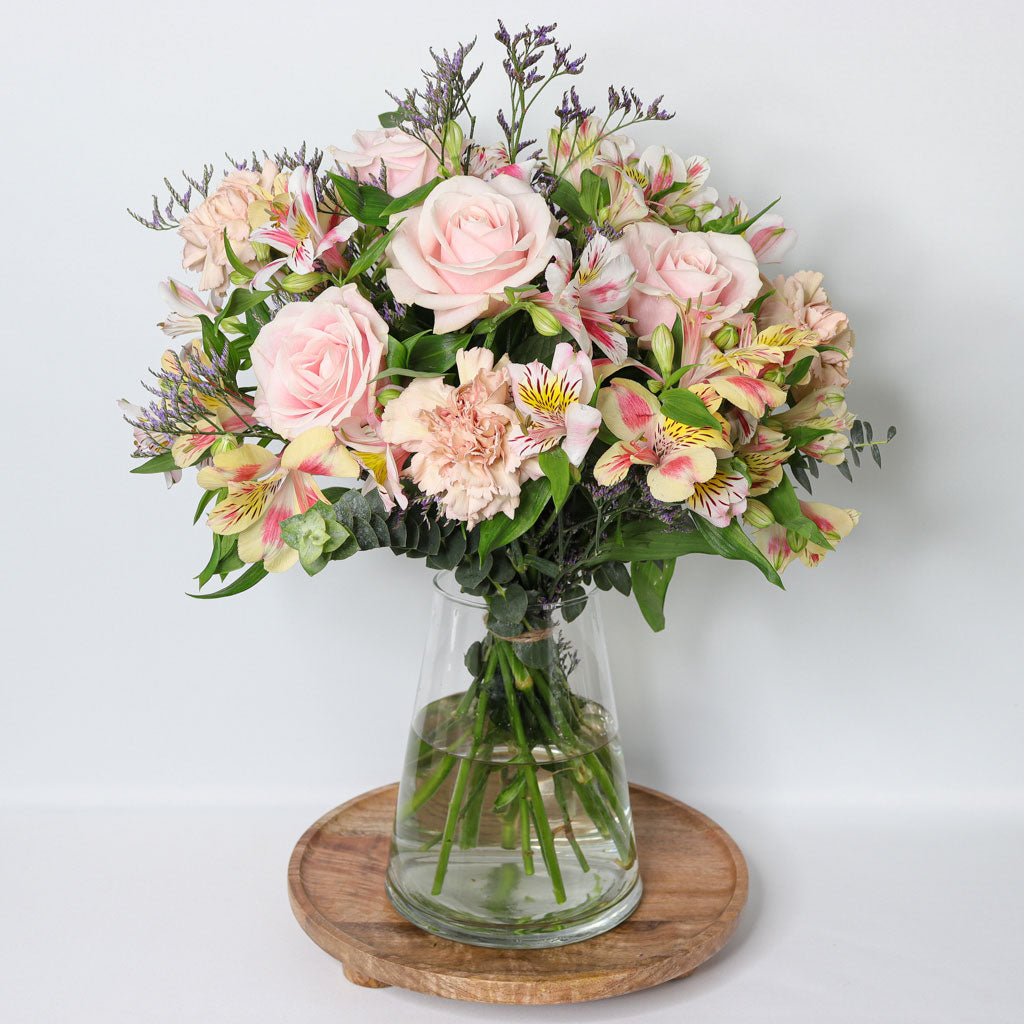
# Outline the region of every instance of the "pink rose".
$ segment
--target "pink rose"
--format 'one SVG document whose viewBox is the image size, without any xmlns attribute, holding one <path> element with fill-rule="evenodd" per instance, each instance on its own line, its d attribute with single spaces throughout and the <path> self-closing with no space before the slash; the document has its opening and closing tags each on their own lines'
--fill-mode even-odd
<svg viewBox="0 0 1024 1024">
<path fill-rule="evenodd" d="M 312 302 L 294 302 L 282 308 L 271 322 L 262 328 L 250 350 L 258 385 L 255 397 L 255 413 L 258 419 L 286 438 L 293 439 L 311 427 L 326 426 L 354 433 L 371 418 L 377 385 L 370 381 L 381 371 L 387 343 L 387 325 L 353 284 L 327 289 Z"/>
<path fill-rule="evenodd" d="M 438 159 L 423 142 L 397 128 L 355 132 L 353 139 L 355 151 L 344 151 L 331 146 L 332 154 L 339 165 L 355 173 L 359 182 L 379 182 L 386 170 L 386 192 L 395 197 L 404 196 L 435 178 L 439 169 Z"/>
<path fill-rule="evenodd" d="M 278 171 L 276 165 L 269 161 L 264 164 L 261 174 L 254 171 L 234 171 L 225 176 L 208 198 L 181 219 L 178 233 L 185 241 L 182 264 L 184 268 L 202 272 L 199 288 L 223 294 L 227 289 L 229 267 L 223 239 L 225 229 L 234 253 L 242 263 L 255 267 L 256 256 L 250 241 L 251 228 L 248 218 L 249 206 L 255 200 L 265 197 Z"/>
<path fill-rule="evenodd" d="M 459 329 L 477 318 L 491 315 L 507 305 L 504 289 L 525 285 L 540 274 L 553 257 L 556 224 L 545 200 L 526 183 L 504 173 L 487 182 L 471 176 L 455 176 L 437 185 L 421 206 L 392 218 L 400 224 L 387 249 L 391 267 L 387 272 L 387 280 L 397 301 L 435 310 L 434 332 L 439 334 Z"/>
<path fill-rule="evenodd" d="M 624 230 L 623 239 L 637 274 L 633 289 L 625 308 L 626 314 L 635 320 L 634 329 L 639 337 L 648 339 L 658 325 L 663 324 L 671 328 L 688 303 L 704 311 L 716 324 L 739 312 L 759 293 L 760 281 L 757 261 L 749 244 L 741 236 L 707 232 L 679 232 L 658 223 L 632 224 Z"/>
</svg>

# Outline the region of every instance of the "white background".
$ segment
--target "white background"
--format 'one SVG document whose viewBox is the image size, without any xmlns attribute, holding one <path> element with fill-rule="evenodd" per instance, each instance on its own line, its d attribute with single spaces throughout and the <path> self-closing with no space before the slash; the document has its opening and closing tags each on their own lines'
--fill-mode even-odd
<svg viewBox="0 0 1024 1024">
<path fill-rule="evenodd" d="M 1022 758 L 1020 348 L 1022 107 L 1021 16 L 1012 3 L 675 4 L 233 4 L 207 1 L 169 5 L 32 3 L 5 12 L 0 71 L 4 96 L 3 409 L 3 678 L 0 698 L 0 1014 L 4 1021 L 233 1021 L 424 1020 L 983 1021 L 1019 1020 L 1024 762 Z M 782 193 L 779 209 L 802 237 L 785 270 L 816 269 L 858 333 L 850 406 L 877 427 L 900 426 L 881 473 L 869 462 L 850 484 L 830 472 L 815 497 L 862 511 L 862 524 L 816 572 L 794 565 L 779 593 L 747 565 L 695 557 L 679 563 L 664 633 L 652 637 L 632 603 L 610 596 L 603 603 L 630 776 L 703 808 L 733 833 L 749 858 L 753 891 L 738 941 L 694 978 L 649 993 L 574 1009 L 503 1010 L 351 988 L 289 918 L 283 876 L 290 845 L 322 810 L 398 775 L 425 629 L 430 574 L 380 551 L 308 579 L 297 569 L 231 602 L 197 602 L 184 597 L 209 548 L 206 528 L 189 526 L 197 493 L 188 481 L 166 494 L 158 478 L 128 476 L 130 436 L 115 407 L 163 350 L 156 282 L 179 269 L 179 239 L 139 229 L 123 207 L 145 209 L 163 177 L 257 147 L 342 144 L 389 106 L 382 90 L 414 84 L 426 49 L 480 33 L 479 56 L 494 62 L 493 16 L 510 22 L 554 20 L 591 60 L 580 90 L 600 101 L 609 79 L 665 96 L 677 119 L 637 134 L 712 160 L 712 184 L 757 208 Z M 503 99 L 494 67 L 475 92 L 481 114 Z"/>
</svg>

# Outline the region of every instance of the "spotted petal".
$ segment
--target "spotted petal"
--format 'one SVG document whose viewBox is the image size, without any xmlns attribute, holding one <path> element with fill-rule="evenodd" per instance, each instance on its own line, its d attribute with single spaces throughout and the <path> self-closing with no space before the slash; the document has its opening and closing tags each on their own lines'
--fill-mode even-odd
<svg viewBox="0 0 1024 1024">
<path fill-rule="evenodd" d="M 724 528 L 728 526 L 733 517 L 740 515 L 746 510 L 749 487 L 748 481 L 741 473 L 733 472 L 726 468 L 719 468 L 714 477 L 707 481 L 694 483 L 694 492 L 688 500 L 689 506 L 697 513 L 710 521 L 713 525 Z"/>
</svg>

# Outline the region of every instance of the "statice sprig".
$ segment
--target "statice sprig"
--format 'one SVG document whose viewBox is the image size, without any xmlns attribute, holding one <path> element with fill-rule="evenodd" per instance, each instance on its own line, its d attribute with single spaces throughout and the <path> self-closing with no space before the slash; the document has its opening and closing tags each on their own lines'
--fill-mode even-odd
<svg viewBox="0 0 1024 1024">
<path fill-rule="evenodd" d="M 469 136 L 473 134 L 476 120 L 470 109 L 470 90 L 481 72 L 483 64 L 467 74 L 465 61 L 477 42 L 475 38 L 468 43 L 461 43 L 452 55 L 445 49 L 439 54 L 432 49 L 429 51 L 435 65 L 432 70 L 423 69 L 424 87 L 417 89 L 407 90 L 402 97 L 388 90 L 387 94 L 396 104 L 396 111 L 382 116 L 381 121 L 387 127 L 401 126 L 403 130 L 421 141 L 444 167 L 449 133 L 462 114 L 469 118 Z"/>
<path fill-rule="evenodd" d="M 137 213 L 129 208 L 127 211 L 131 217 L 144 226 L 152 230 L 170 230 L 178 227 L 180 216 L 187 214 L 195 193 L 206 199 L 214 172 L 213 164 L 206 164 L 203 168 L 202 174 L 194 178 L 184 171 L 180 173 L 189 187 L 183 191 L 179 191 L 167 177 L 163 179 L 169 198 L 164 206 L 154 194 L 152 211 L 148 216 Z"/>
<path fill-rule="evenodd" d="M 509 33 L 501 19 L 495 37 L 506 50 L 503 66 L 509 81 L 510 97 L 510 113 L 506 116 L 504 109 L 498 111 L 497 121 L 505 136 L 509 158 L 514 161 L 519 154 L 536 140 L 522 138 L 527 114 L 539 96 L 550 83 L 563 76 L 574 76 L 582 73 L 586 55 L 570 60 L 571 46 L 560 46 L 552 34 L 558 24 L 532 28 L 528 25 L 514 36 Z M 551 69 L 545 74 L 539 66 L 548 50 L 551 54 Z"/>
</svg>

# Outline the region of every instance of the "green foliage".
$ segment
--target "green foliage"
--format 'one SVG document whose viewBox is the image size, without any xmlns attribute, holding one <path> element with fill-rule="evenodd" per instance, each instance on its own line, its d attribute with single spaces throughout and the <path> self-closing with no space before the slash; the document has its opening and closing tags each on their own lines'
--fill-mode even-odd
<svg viewBox="0 0 1024 1024">
<path fill-rule="evenodd" d="M 661 412 L 667 417 L 685 425 L 700 428 L 709 428 L 717 431 L 721 429 L 721 425 L 704 403 L 697 395 L 686 389 L 676 388 L 664 392 L 661 397 Z"/>
<path fill-rule="evenodd" d="M 348 545 L 350 554 L 359 549 L 352 531 L 336 519 L 333 507 L 325 502 L 317 502 L 308 510 L 285 521 L 281 528 L 282 540 L 298 551 L 300 563 L 307 574 L 314 575 L 326 567 L 333 553 Z"/>
<path fill-rule="evenodd" d="M 455 366 L 458 352 L 466 347 L 470 339 L 471 334 L 446 334 L 438 335 L 427 333 L 405 341 L 408 369 L 422 375 L 435 376 L 445 373 Z"/>
<path fill-rule="evenodd" d="M 633 590 L 637 603 L 644 618 L 653 631 L 658 632 L 665 628 L 664 603 L 668 586 L 674 573 L 676 558 L 662 560 L 634 561 L 631 566 Z"/>
<path fill-rule="evenodd" d="M 256 562 L 251 565 L 245 573 L 238 577 L 229 585 L 216 592 L 207 594 L 193 594 L 187 595 L 197 599 L 214 599 L 236 595 L 250 589 L 262 580 L 268 573 L 261 562 Z"/>
<path fill-rule="evenodd" d="M 153 456 L 129 471 L 134 474 L 148 474 L 172 471 L 177 468 L 171 452 L 167 451 Z"/>
<path fill-rule="evenodd" d="M 562 447 L 557 447 L 539 454 L 538 459 L 540 467 L 549 482 L 552 497 L 556 509 L 560 509 L 564 504 L 572 485 L 572 481 L 568 457 Z"/>
<path fill-rule="evenodd" d="M 527 483 L 522 489 L 519 505 L 513 518 L 500 514 L 481 524 L 479 528 L 480 536 L 478 555 L 481 561 L 492 551 L 509 543 L 519 537 L 532 527 L 549 500 L 551 493 L 551 485 L 545 476 Z"/>
<path fill-rule="evenodd" d="M 802 512 L 792 484 L 784 474 L 780 484 L 770 491 L 760 496 L 760 500 L 768 506 L 777 522 L 791 532 L 828 550 L 832 550 L 833 546 L 824 536 L 814 522 L 805 516 Z"/>
</svg>

